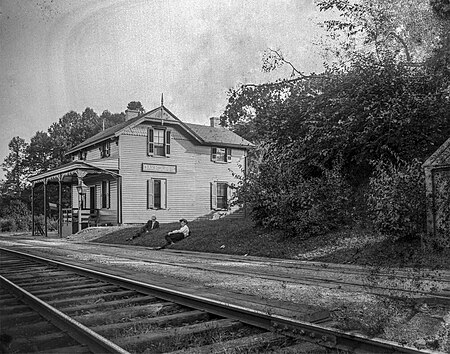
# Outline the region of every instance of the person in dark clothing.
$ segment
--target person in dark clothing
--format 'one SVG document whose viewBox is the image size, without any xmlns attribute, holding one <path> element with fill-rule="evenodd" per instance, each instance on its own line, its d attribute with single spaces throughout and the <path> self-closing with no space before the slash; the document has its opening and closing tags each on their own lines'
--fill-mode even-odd
<svg viewBox="0 0 450 354">
<path fill-rule="evenodd" d="M 180 222 L 181 226 L 180 229 L 174 230 L 168 233 L 165 237 L 167 243 L 163 246 L 160 248 L 164 248 L 173 244 L 176 242 L 180 241 L 190 235 L 190 231 L 188 225 L 187 226 L 188 222 L 186 219 L 181 219 Z"/>
<path fill-rule="evenodd" d="M 154 214 L 149 221 L 139 230 L 137 234 L 134 235 L 130 238 L 126 240 L 129 241 L 141 236 L 146 233 L 148 233 L 152 230 L 158 228 L 159 228 L 159 223 L 156 219 L 156 217 Z"/>
</svg>

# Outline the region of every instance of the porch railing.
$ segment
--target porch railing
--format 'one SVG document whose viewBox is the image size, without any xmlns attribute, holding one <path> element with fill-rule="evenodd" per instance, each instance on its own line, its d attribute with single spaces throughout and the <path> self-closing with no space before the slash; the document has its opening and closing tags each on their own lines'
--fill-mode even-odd
<svg viewBox="0 0 450 354">
<path fill-rule="evenodd" d="M 105 224 L 116 224 L 116 210 L 88 209 L 81 209 L 81 224 L 92 226 L 97 226 Z M 62 214 L 63 218 L 62 219 L 64 224 L 69 224 L 73 222 L 78 223 L 78 218 L 79 212 L 78 208 L 62 208 Z"/>
</svg>

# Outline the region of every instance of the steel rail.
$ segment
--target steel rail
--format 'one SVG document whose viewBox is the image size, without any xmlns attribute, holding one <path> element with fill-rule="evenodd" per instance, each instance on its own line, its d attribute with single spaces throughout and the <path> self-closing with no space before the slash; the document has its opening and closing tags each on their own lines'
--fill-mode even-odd
<svg viewBox="0 0 450 354">
<path fill-rule="evenodd" d="M 381 286 L 377 285 L 370 287 L 375 290 L 366 291 L 366 293 L 376 295 L 383 296 L 395 299 L 401 299 L 400 296 L 391 295 L 384 294 L 383 291 L 392 291 L 394 290 L 400 293 L 411 294 L 411 296 L 416 296 L 417 301 L 433 302 L 441 304 L 450 304 L 450 296 L 439 295 L 439 293 L 432 293 L 422 290 L 397 289 L 387 286 Z M 284 277 L 282 274 L 278 276 L 268 273 L 264 274 L 252 274 L 252 277 L 280 281 L 284 281 L 284 280 L 304 285 L 307 284 L 319 282 L 327 282 L 334 285 L 339 285 L 356 287 L 360 288 L 365 286 L 361 281 L 361 283 L 324 278 L 307 276 L 297 279 L 298 278 Z M 211 265 L 213 267 L 207 268 L 196 265 L 177 264 L 169 261 L 151 260 L 150 263 L 175 266 L 179 267 L 225 274 L 248 276 L 250 273 L 238 270 L 230 270 L 224 269 L 220 266 Z M 408 279 L 405 276 L 404 279 Z"/>
<path fill-rule="evenodd" d="M 270 258 L 270 262 L 277 265 L 286 266 L 297 269 L 302 269 L 326 271 L 337 273 L 352 274 L 359 274 L 363 275 L 367 274 L 367 268 L 377 268 L 376 266 L 350 265 L 333 264 L 324 262 L 301 260 L 294 260 L 275 258 Z M 223 261 L 224 259 L 238 263 L 245 262 L 251 262 L 256 264 L 265 262 L 259 256 L 246 256 L 245 260 L 234 255 L 222 254 L 213 253 L 212 255 L 219 261 Z M 410 280 L 411 276 L 409 272 L 397 267 L 391 268 L 386 267 L 376 274 L 382 276 L 391 276 L 394 270 L 397 276 Z M 450 271 L 441 269 L 435 270 L 428 268 L 424 268 L 420 269 L 410 268 L 411 271 L 416 272 L 433 272 L 443 274 L 443 276 L 436 274 L 432 275 L 440 281 L 445 281 L 450 282 Z M 193 255 L 200 258 L 211 259 L 208 253 L 204 253 L 196 251 L 189 251 L 177 249 L 170 249 L 171 252 L 183 257 Z M 120 248 L 124 245 L 118 244 L 109 244 L 108 247 L 115 247 Z M 88 242 L 99 246 L 106 244 L 93 241 Z M 386 271 L 387 268 L 391 271 Z"/>
<path fill-rule="evenodd" d="M 81 274 L 97 278 L 124 287 L 192 308 L 209 312 L 222 317 L 238 320 L 244 323 L 292 337 L 314 343 L 327 348 L 345 350 L 352 352 L 377 353 L 401 353 L 412 354 L 427 353 L 431 354 L 436 352 L 428 350 L 423 350 L 401 345 L 397 343 L 376 338 L 372 338 L 362 335 L 353 334 L 338 330 L 330 329 L 322 326 L 288 318 L 283 316 L 273 315 L 256 310 L 174 290 L 122 277 L 61 262 L 0 247 L 0 250 L 35 259 L 42 262 L 54 264 Z"/>
<path fill-rule="evenodd" d="M 130 353 L 117 345 L 105 338 L 53 307 L 7 279 L 0 274 L 0 284 L 42 316 L 61 330 L 66 332 L 79 343 L 85 345 L 94 353 L 130 354 Z"/>
</svg>

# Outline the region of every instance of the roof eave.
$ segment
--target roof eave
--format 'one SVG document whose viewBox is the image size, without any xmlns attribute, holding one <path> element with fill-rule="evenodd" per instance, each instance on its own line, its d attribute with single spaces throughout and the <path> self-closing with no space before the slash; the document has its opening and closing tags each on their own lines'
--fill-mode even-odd
<svg viewBox="0 0 450 354">
<path fill-rule="evenodd" d="M 84 145 L 80 144 L 74 148 L 65 153 L 65 156 L 69 155 L 80 150 L 82 150 L 88 147 L 90 147 L 115 137 L 115 134 L 112 134 L 105 137 L 103 137 L 100 139 L 93 141 L 90 143 Z"/>
</svg>

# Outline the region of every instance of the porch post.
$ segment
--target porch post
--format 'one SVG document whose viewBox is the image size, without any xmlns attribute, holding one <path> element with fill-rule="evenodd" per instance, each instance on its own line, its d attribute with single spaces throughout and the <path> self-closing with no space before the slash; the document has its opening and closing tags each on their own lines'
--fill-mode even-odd
<svg viewBox="0 0 450 354">
<path fill-rule="evenodd" d="M 35 226 L 34 209 L 34 188 L 35 184 L 33 181 L 31 191 L 31 205 L 32 223 L 32 236 L 35 236 Z"/>
<path fill-rule="evenodd" d="M 81 206 L 82 208 L 82 195 L 79 191 L 78 194 L 78 231 L 76 232 L 80 232 L 82 227 Z M 81 186 L 83 182 L 82 183 L 82 179 L 79 179 L 79 186 Z"/>
<path fill-rule="evenodd" d="M 47 179 L 44 179 L 44 229 L 45 237 L 49 236 L 48 235 L 47 230 L 48 230 L 47 219 L 47 191 L 46 187 L 47 185 Z"/>
<path fill-rule="evenodd" d="M 61 239 L 62 237 L 62 176 L 60 175 L 59 174 L 58 179 L 59 194 L 58 205 L 58 235 Z"/>
</svg>

